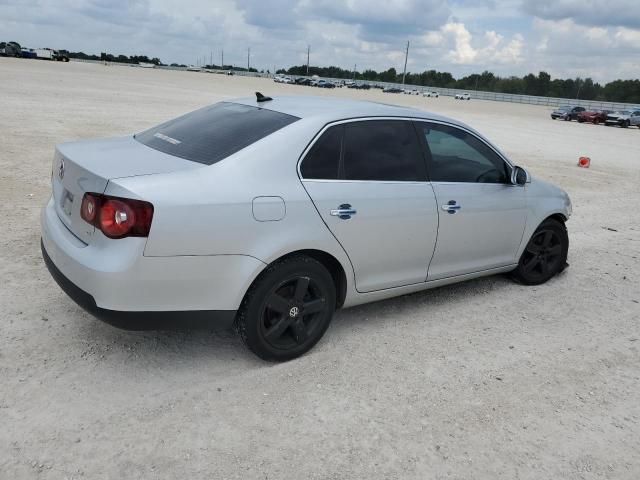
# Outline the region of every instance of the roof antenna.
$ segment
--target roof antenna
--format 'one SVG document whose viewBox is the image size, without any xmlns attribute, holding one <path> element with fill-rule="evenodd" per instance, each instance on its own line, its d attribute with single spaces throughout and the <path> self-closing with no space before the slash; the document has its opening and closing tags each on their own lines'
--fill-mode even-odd
<svg viewBox="0 0 640 480">
<path fill-rule="evenodd" d="M 262 102 L 270 101 L 273 99 L 270 97 L 264 96 L 263 94 L 259 92 L 255 92 L 257 102 L 261 103 Z"/>
</svg>

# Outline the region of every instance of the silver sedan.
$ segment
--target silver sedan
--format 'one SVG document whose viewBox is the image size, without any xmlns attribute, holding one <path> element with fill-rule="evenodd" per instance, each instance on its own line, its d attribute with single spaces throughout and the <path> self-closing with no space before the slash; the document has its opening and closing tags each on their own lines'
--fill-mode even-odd
<svg viewBox="0 0 640 480">
<path fill-rule="evenodd" d="M 569 241 L 565 224 L 571 214 L 571 202 L 564 191 L 526 173 L 479 133 L 458 121 L 418 110 L 382 104 L 300 96 L 271 98 L 258 96 L 211 105 L 132 136 L 58 144 L 53 161 L 52 196 L 41 215 L 43 257 L 53 277 L 71 298 L 96 316 L 124 328 L 165 328 L 176 325 L 193 326 L 202 323 L 235 326 L 245 344 L 262 359 L 287 360 L 303 354 L 319 341 L 328 326 L 335 310 L 482 276 L 508 272 L 522 284 L 541 284 L 565 268 Z"/>
</svg>

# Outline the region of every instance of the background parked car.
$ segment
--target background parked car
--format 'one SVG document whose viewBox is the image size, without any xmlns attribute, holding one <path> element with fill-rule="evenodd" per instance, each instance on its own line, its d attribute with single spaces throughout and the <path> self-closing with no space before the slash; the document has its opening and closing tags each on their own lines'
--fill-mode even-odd
<svg viewBox="0 0 640 480">
<path fill-rule="evenodd" d="M 427 91 L 423 93 L 423 97 L 428 97 L 437 98 L 439 97 L 439 93 L 437 92 L 431 91 Z"/>
<path fill-rule="evenodd" d="M 589 122 L 595 124 L 604 123 L 606 119 L 608 114 L 613 113 L 612 111 L 606 110 L 592 110 L 588 111 L 579 112 L 577 118 L 578 122 L 582 123 L 585 122 Z"/>
<path fill-rule="evenodd" d="M 416 89 L 406 89 L 402 92 L 405 94 L 412 95 L 420 95 L 420 91 Z"/>
<path fill-rule="evenodd" d="M 455 95 L 455 99 L 464 100 L 470 100 L 470 94 L 466 93 L 460 93 Z"/>
<path fill-rule="evenodd" d="M 337 86 L 336 85 L 329 81 L 322 79 L 320 79 L 316 81 L 315 86 L 321 88 L 334 88 Z"/>
<path fill-rule="evenodd" d="M 384 88 L 383 91 L 385 93 L 403 93 L 403 89 L 396 87 L 386 87 L 388 88 Z"/>
<path fill-rule="evenodd" d="M 621 111 L 608 114 L 605 123 L 608 126 L 612 126 L 617 125 L 625 128 L 631 126 L 638 126 L 640 129 L 640 108 L 632 111 Z"/>
<path fill-rule="evenodd" d="M 311 85 L 311 79 L 304 77 L 297 77 L 299 78 L 295 79 L 295 83 L 299 85 L 304 85 L 308 86 Z"/>
<path fill-rule="evenodd" d="M 551 118 L 554 120 L 559 118 L 568 121 L 577 120 L 579 113 L 587 110 L 583 107 L 577 106 L 561 106 L 554 110 L 551 114 Z"/>
</svg>

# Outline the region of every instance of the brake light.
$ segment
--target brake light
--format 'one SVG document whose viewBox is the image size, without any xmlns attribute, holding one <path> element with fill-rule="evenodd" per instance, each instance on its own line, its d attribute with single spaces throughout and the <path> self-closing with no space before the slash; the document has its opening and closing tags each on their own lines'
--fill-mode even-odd
<svg viewBox="0 0 640 480">
<path fill-rule="evenodd" d="M 86 193 L 83 198 L 81 206 L 81 218 L 88 223 L 101 230 L 106 237 L 116 239 L 135 236 L 140 237 L 147 237 L 150 230 L 153 214 L 153 205 L 145 201 L 110 196 L 92 193 Z"/>
</svg>

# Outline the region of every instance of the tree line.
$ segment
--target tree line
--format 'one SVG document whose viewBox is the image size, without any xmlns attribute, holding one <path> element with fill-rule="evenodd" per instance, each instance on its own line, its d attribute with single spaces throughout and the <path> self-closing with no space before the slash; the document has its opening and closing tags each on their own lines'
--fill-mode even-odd
<svg viewBox="0 0 640 480">
<path fill-rule="evenodd" d="M 451 73 L 430 70 L 420 73 L 407 73 L 405 83 L 411 85 L 484 91 L 514 94 L 607 101 L 625 103 L 640 103 L 640 80 L 616 80 L 603 85 L 594 81 L 590 78 L 554 79 L 546 72 L 540 72 L 536 75 L 501 77 L 487 71 L 480 74 L 472 74 L 455 80 Z M 393 68 L 380 72 L 371 69 L 360 72 L 349 71 L 335 66 L 325 67 L 309 66 L 309 75 L 317 75 L 322 77 L 350 79 L 365 81 L 402 82 L 402 75 Z M 307 74 L 307 65 L 302 65 L 279 70 L 275 73 L 303 76 Z"/>
</svg>

